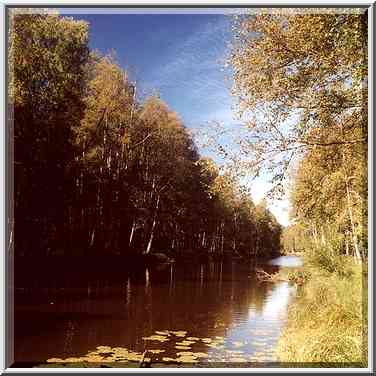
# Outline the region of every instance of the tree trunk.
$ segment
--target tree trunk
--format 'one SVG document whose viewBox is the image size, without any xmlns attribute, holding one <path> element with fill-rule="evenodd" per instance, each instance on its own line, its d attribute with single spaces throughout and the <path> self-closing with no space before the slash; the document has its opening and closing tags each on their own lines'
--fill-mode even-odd
<svg viewBox="0 0 376 376">
<path fill-rule="evenodd" d="M 348 209 L 351 226 L 352 234 L 352 240 L 354 248 L 355 253 L 355 257 L 358 262 L 361 262 L 362 258 L 359 250 L 359 246 L 357 236 L 355 231 L 355 227 L 354 223 L 352 210 L 350 204 L 351 206 L 351 201 L 349 195 L 348 189 L 347 188 L 348 204 Z"/>
<path fill-rule="evenodd" d="M 136 219 L 134 219 L 132 225 L 132 227 L 129 240 L 129 249 L 131 246 L 134 234 L 136 223 Z"/>
<path fill-rule="evenodd" d="M 323 230 L 321 230 L 321 242 L 324 247 L 325 247 L 327 243 L 326 244 L 326 240 L 325 235 Z"/>
<path fill-rule="evenodd" d="M 159 206 L 160 199 L 160 195 L 158 195 L 157 200 L 156 206 L 154 214 L 153 222 L 150 234 L 150 236 L 146 251 L 145 250 L 145 254 L 149 254 L 151 250 L 152 243 L 154 235 L 155 225 L 156 227 L 157 214 Z"/>
<path fill-rule="evenodd" d="M 359 264 L 362 260 L 361 253 L 360 253 L 358 241 L 355 228 L 352 209 L 352 203 L 351 196 L 349 191 L 348 180 L 347 174 L 345 174 L 346 192 L 347 202 L 347 206 L 351 227 L 351 236 L 355 253 L 355 258 Z"/>
<path fill-rule="evenodd" d="M 318 237 L 317 230 L 315 226 L 312 226 L 312 232 L 314 240 L 316 247 L 318 246 Z"/>
<path fill-rule="evenodd" d="M 359 247 L 357 236 L 356 234 L 354 221 L 352 209 L 353 204 L 351 198 L 349 186 L 349 179 L 345 168 L 344 170 L 345 182 L 346 190 L 347 206 L 351 227 L 351 238 L 352 240 L 355 253 L 355 258 L 357 262 L 361 263 L 362 259 Z M 346 158 L 344 150 L 342 150 L 342 160 L 345 167 L 346 165 Z M 343 133 L 343 127 L 342 129 L 342 135 Z"/>
<path fill-rule="evenodd" d="M 95 228 L 94 226 L 91 233 L 90 246 L 91 247 L 93 247 L 94 243 L 95 235 Z"/>
<path fill-rule="evenodd" d="M 345 240 L 345 248 L 346 256 L 350 255 L 349 254 L 349 247 L 348 238 L 348 234 L 346 231 Z"/>
</svg>

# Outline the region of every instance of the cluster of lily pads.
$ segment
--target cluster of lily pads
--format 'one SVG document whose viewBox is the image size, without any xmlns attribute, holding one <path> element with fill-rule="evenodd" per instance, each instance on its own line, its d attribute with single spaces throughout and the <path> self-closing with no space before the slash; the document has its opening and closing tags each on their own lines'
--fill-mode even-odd
<svg viewBox="0 0 376 376">
<path fill-rule="evenodd" d="M 91 351 L 83 357 L 72 357 L 64 359 L 56 358 L 47 359 L 47 363 L 78 363 L 82 362 L 93 363 L 131 362 L 148 363 L 167 363 L 178 364 L 208 362 L 228 362 L 235 363 L 254 362 L 275 361 L 275 355 L 272 349 L 264 351 L 257 351 L 250 356 L 245 354 L 243 350 L 238 350 L 249 342 L 235 341 L 225 344 L 237 349 L 236 350 L 225 348 L 224 337 L 218 336 L 211 338 L 205 338 L 193 337 L 187 336 L 187 331 L 179 331 L 161 330 L 148 337 L 142 337 L 145 344 L 145 350 L 143 353 L 132 351 L 122 347 L 98 346 L 95 351 Z M 163 356 L 167 349 L 162 349 L 152 348 L 156 341 L 162 343 L 173 341 L 176 357 Z M 199 351 L 192 351 L 192 345 L 208 348 L 207 352 Z M 253 340 L 252 344 L 256 346 L 266 346 L 264 342 Z M 169 354 L 174 350 L 168 349 Z M 214 352 L 209 349 L 215 349 Z"/>
<path fill-rule="evenodd" d="M 162 342 L 171 341 L 175 337 L 186 337 L 184 340 L 179 341 L 181 342 L 175 342 L 175 348 L 179 350 L 189 350 L 193 344 L 199 343 L 197 342 L 200 341 L 205 344 L 209 347 L 218 348 L 224 348 L 224 337 L 216 336 L 214 339 L 210 338 L 188 337 L 185 336 L 187 335 L 187 331 L 170 331 L 167 330 L 163 331 L 155 331 L 156 334 L 148 337 L 141 337 L 145 341 L 157 341 Z"/>
<path fill-rule="evenodd" d="M 186 331 L 174 331 L 165 330 L 161 331 L 156 331 L 155 334 L 148 337 L 143 337 L 143 341 L 150 341 L 167 342 L 173 340 L 174 337 L 178 337 L 185 338 L 175 343 L 175 349 L 180 350 L 188 350 L 183 352 L 177 352 L 177 358 L 165 357 L 161 359 L 165 362 L 188 363 L 196 363 L 200 360 L 201 362 L 205 361 L 210 362 L 230 362 L 234 363 L 249 362 L 267 362 L 276 361 L 275 353 L 273 349 L 265 349 L 266 343 L 260 339 L 256 339 L 251 342 L 243 341 L 237 341 L 227 342 L 225 347 L 225 339 L 221 336 L 217 336 L 210 338 L 188 337 Z M 246 355 L 244 351 L 239 349 L 250 343 L 261 350 L 254 352 L 251 356 Z M 216 350 L 208 353 L 188 351 L 191 350 L 193 345 L 199 345 Z M 229 346 L 237 350 L 228 349 Z M 264 349 L 261 351 L 262 346 Z"/>
<path fill-rule="evenodd" d="M 78 363 L 82 362 L 95 363 L 107 363 L 118 362 L 120 361 L 124 363 L 130 361 L 141 362 L 143 354 L 137 352 L 131 351 L 125 348 L 121 347 L 116 347 L 112 348 L 109 346 L 98 346 L 95 351 L 91 351 L 84 356 L 78 357 L 70 357 L 65 359 L 55 358 L 51 358 L 47 360 L 47 363 Z M 144 360 L 147 361 L 147 359 Z"/>
</svg>

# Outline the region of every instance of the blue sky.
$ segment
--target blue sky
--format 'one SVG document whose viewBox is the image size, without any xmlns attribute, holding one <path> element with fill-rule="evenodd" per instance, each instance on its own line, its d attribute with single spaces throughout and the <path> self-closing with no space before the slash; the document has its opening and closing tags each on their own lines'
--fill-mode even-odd
<svg viewBox="0 0 376 376">
<path fill-rule="evenodd" d="M 136 82 L 138 93 L 141 98 L 153 93 L 158 92 L 171 109 L 177 112 L 187 127 L 194 130 L 205 127 L 208 122 L 217 121 L 234 128 L 239 127 L 239 123 L 234 114 L 236 103 L 230 92 L 232 83 L 230 69 L 224 66 L 229 53 L 229 45 L 231 38 L 230 17 L 222 14 L 84 14 L 82 9 L 80 13 L 72 16 L 90 23 L 90 47 L 105 53 L 115 50 L 120 65 L 129 72 L 130 78 Z M 270 209 L 281 223 L 285 225 L 289 222 L 286 209 L 287 201 L 270 203 Z M 254 182 L 251 189 L 252 196 L 256 203 L 263 197 L 268 186 L 265 176 L 264 177 Z M 206 154 L 203 149 L 200 154 Z"/>
<path fill-rule="evenodd" d="M 143 14 L 93 14 L 85 15 L 81 14 L 74 17 L 90 22 L 90 47 L 104 52 L 116 51 L 119 63 L 130 72 L 131 78 L 135 80 L 140 94 L 146 95 L 158 90 L 162 99 L 174 110 L 178 112 L 188 127 L 196 127 L 208 120 L 216 120 L 227 121 L 232 120 L 231 108 L 233 100 L 230 95 L 231 75 L 229 71 L 224 70 L 225 58 L 228 53 L 228 44 L 231 38 L 230 28 L 230 19 L 226 15 L 188 14 Z"/>
</svg>

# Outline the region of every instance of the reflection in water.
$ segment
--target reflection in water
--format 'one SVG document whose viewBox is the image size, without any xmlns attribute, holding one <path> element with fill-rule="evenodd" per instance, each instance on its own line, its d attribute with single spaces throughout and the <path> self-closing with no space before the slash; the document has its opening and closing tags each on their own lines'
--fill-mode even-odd
<svg viewBox="0 0 376 376">
<path fill-rule="evenodd" d="M 173 279 L 174 265 L 172 262 L 170 265 L 170 273 L 169 290 L 169 295 L 171 298 L 171 296 L 173 289 Z"/>
<path fill-rule="evenodd" d="M 126 291 L 126 305 L 129 306 L 131 302 L 131 285 L 130 278 L 129 276 L 127 280 Z"/>
<path fill-rule="evenodd" d="M 149 292 L 150 284 L 149 270 L 147 267 L 145 270 L 145 291 L 147 294 L 148 290 Z"/>
<path fill-rule="evenodd" d="M 66 334 L 65 338 L 64 347 L 64 353 L 67 354 L 68 354 L 72 352 L 72 348 L 73 338 L 75 333 L 75 329 L 74 325 L 72 321 L 68 321 L 67 326 L 65 333 Z"/>
<path fill-rule="evenodd" d="M 219 292 L 219 296 L 221 296 L 222 290 L 222 274 L 223 262 L 221 262 L 219 268 L 220 268 L 219 271 L 219 290 L 218 288 Z"/>
<path fill-rule="evenodd" d="M 223 353 L 229 350 L 238 356 L 247 356 L 250 361 L 277 361 L 274 351 L 280 333 L 285 323 L 287 307 L 292 289 L 287 282 L 282 282 L 274 285 L 272 289 L 268 291 L 260 305 L 260 300 L 253 300 L 249 306 L 247 318 L 241 316 L 234 320 L 225 336 L 225 348 L 218 351 L 218 349 L 211 349 L 209 352 L 211 358 L 218 359 L 223 358 Z"/>
<path fill-rule="evenodd" d="M 185 347 L 190 351 L 208 354 L 199 361 L 228 361 L 232 359 L 261 360 L 274 360 L 273 350 L 285 321 L 288 302 L 293 288 L 286 283 L 261 283 L 256 280 L 254 270 L 247 265 L 233 262 L 193 265 L 181 265 L 175 264 L 136 271 L 125 271 L 120 274 L 72 276 L 58 280 L 54 276 L 54 289 L 42 287 L 51 285 L 48 275 L 37 281 L 34 288 L 16 296 L 15 317 L 15 361 L 24 362 L 30 361 L 39 362 L 51 358 L 83 356 L 99 346 L 109 346 L 113 348 L 125 348 L 132 352 L 142 352 L 146 349 L 164 349 L 163 356 L 172 359 L 177 356 L 177 347 Z M 148 341 L 141 339 L 152 336 L 157 331 L 187 331 L 184 337 L 162 342 Z M 17 284 L 27 284 L 20 279 Z"/>
<path fill-rule="evenodd" d="M 203 286 L 204 272 L 204 266 L 202 263 L 200 266 L 200 294 Z"/>
<path fill-rule="evenodd" d="M 291 288 L 287 282 L 282 282 L 277 284 L 269 294 L 266 299 L 263 308 L 262 312 L 262 316 L 266 319 L 277 319 L 283 317 L 286 311 L 289 299 L 289 296 L 291 292 Z"/>
<path fill-rule="evenodd" d="M 270 261 L 269 264 L 269 265 L 273 265 L 283 267 L 298 267 L 303 265 L 303 262 L 301 258 L 296 256 L 281 256 Z"/>
</svg>

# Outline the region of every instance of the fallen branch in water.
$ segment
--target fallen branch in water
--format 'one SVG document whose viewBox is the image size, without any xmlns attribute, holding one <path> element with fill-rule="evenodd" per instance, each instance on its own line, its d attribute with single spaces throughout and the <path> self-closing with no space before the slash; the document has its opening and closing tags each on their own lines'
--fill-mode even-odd
<svg viewBox="0 0 376 376">
<path fill-rule="evenodd" d="M 288 279 L 283 277 L 278 273 L 270 274 L 262 270 L 258 269 L 256 269 L 256 276 L 258 280 L 264 282 L 264 281 L 271 282 L 284 281 L 288 281 Z"/>
<path fill-rule="evenodd" d="M 273 274 L 270 274 L 260 269 L 256 269 L 256 277 L 258 281 L 265 282 L 281 282 L 281 281 L 285 282 L 294 283 L 298 285 L 302 285 L 306 282 L 309 277 L 309 274 L 300 272 L 294 273 L 288 273 L 287 277 L 282 275 L 282 274 L 278 272 Z"/>
</svg>

